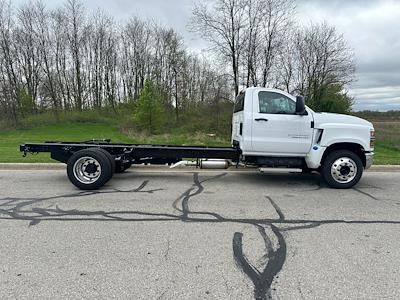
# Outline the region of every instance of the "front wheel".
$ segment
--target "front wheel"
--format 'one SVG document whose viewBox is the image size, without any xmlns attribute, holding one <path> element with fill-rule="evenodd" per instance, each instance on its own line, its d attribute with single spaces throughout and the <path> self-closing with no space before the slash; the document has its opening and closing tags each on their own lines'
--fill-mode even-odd
<svg viewBox="0 0 400 300">
<path fill-rule="evenodd" d="M 344 150 L 337 150 L 330 153 L 325 159 L 322 165 L 321 170 L 321 174 L 325 181 L 330 187 L 340 189 L 347 189 L 352 187 L 358 183 L 362 176 L 364 168 L 363 164 L 359 156 L 352 151 Z"/>
</svg>

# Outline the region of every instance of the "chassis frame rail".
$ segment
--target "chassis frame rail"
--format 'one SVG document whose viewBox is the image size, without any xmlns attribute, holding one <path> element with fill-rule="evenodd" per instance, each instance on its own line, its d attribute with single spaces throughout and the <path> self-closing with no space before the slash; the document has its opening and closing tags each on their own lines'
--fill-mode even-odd
<svg viewBox="0 0 400 300">
<path fill-rule="evenodd" d="M 25 156 L 29 153 L 33 154 L 38 153 L 51 153 L 51 158 L 60 162 L 67 163 L 69 158 L 76 152 L 81 150 L 93 148 L 101 148 L 105 150 L 115 157 L 116 161 L 130 162 L 133 164 L 151 163 L 156 164 L 175 163 L 185 158 L 192 159 L 228 159 L 235 162 L 239 161 L 241 153 L 239 149 L 231 147 L 213 147 L 191 146 L 148 145 L 116 144 L 108 142 L 108 140 L 100 141 L 93 140 L 85 142 L 56 142 L 34 143 L 27 143 L 20 146 L 20 150 Z"/>
</svg>

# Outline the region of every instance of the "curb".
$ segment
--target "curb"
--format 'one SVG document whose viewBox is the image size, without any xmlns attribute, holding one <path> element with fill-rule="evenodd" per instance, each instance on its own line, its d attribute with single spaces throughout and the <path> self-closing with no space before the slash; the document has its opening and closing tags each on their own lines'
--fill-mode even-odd
<svg viewBox="0 0 400 300">
<path fill-rule="evenodd" d="M 0 170 L 66 170 L 66 164 L 56 163 L 0 163 Z M 367 172 L 400 172 L 400 165 L 373 165 Z M 173 169 L 157 165 L 149 165 L 147 166 L 135 166 L 134 169 L 148 171 L 154 170 L 173 171 L 179 171 L 190 170 L 189 167 Z M 251 171 L 257 168 L 241 168 L 237 169 L 233 167 L 225 171 L 235 171 L 233 172 L 242 171 Z M 207 170 L 202 170 L 200 171 L 207 171 Z M 214 170 L 208 170 L 209 172 Z"/>
<path fill-rule="evenodd" d="M 400 165 L 374 165 L 367 171 L 372 172 L 400 172 Z"/>
<path fill-rule="evenodd" d="M 0 163 L 0 170 L 63 170 L 67 169 L 65 164 L 57 163 Z"/>
</svg>

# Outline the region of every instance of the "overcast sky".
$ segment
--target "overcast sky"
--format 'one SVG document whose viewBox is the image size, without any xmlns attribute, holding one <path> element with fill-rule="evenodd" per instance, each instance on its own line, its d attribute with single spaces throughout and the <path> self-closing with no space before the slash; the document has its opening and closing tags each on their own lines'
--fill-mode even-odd
<svg viewBox="0 0 400 300">
<path fill-rule="evenodd" d="M 350 92 L 356 98 L 355 110 L 362 110 L 367 109 L 384 111 L 394 109 L 400 110 L 400 0 L 297 0 L 297 19 L 306 24 L 312 22 L 327 20 L 329 24 L 336 26 L 339 32 L 343 33 L 349 44 L 354 49 L 357 65 L 356 81 L 351 87 Z M 100 8 L 111 14 L 117 19 L 125 19 L 132 15 L 155 18 L 161 22 L 174 28 L 184 36 L 187 45 L 197 50 L 205 47 L 204 43 L 187 31 L 186 26 L 190 18 L 193 4 L 196 0 L 84 0 L 85 7 L 90 11 Z M 64 0 L 47 0 L 48 6 L 53 7 L 61 5 Z M 24 3 L 26 0 L 12 0 L 14 4 Z"/>
</svg>

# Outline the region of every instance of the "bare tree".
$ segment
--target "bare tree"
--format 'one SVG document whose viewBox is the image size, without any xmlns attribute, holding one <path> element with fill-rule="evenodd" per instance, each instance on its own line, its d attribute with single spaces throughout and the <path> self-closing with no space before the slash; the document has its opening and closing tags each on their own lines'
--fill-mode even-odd
<svg viewBox="0 0 400 300">
<path fill-rule="evenodd" d="M 19 26 L 15 29 L 15 44 L 17 48 L 17 62 L 22 74 L 23 84 L 20 88 L 20 92 L 23 96 L 25 92 L 25 86 L 27 92 L 24 100 L 31 103 L 24 103 L 29 107 L 26 107 L 29 113 L 37 110 L 37 96 L 39 84 L 41 80 L 41 60 L 40 45 L 38 39 L 37 30 L 38 28 L 37 19 L 34 11 L 30 5 L 25 4 L 20 7 L 18 11 L 17 18 Z"/>
<path fill-rule="evenodd" d="M 242 51 L 245 45 L 244 41 L 245 37 L 244 32 L 246 24 L 246 1 L 242 0 L 216 0 L 211 9 L 203 4 L 196 5 L 193 11 L 193 19 L 191 25 L 192 30 L 199 33 L 202 37 L 210 42 L 215 50 L 225 59 L 230 61 L 233 79 L 235 95 L 239 95 L 239 64 Z"/>
<path fill-rule="evenodd" d="M 73 109 L 72 96 L 72 87 L 73 77 L 69 69 L 69 54 L 66 48 L 68 42 L 67 25 L 67 21 L 63 9 L 57 9 L 51 13 L 52 18 L 51 19 L 52 36 L 53 49 L 55 62 L 56 80 L 56 85 L 58 88 L 58 93 L 61 98 L 62 106 L 65 110 Z"/>
<path fill-rule="evenodd" d="M 85 28 L 86 41 L 84 44 L 85 54 L 81 56 L 84 58 L 85 64 L 84 70 L 86 85 L 88 92 L 87 99 L 91 102 L 91 106 L 99 109 L 105 104 L 110 105 L 115 111 L 115 105 L 117 98 L 117 76 L 116 71 L 117 66 L 118 38 L 115 29 L 115 24 L 112 18 L 106 15 L 104 12 L 99 11 L 91 17 L 91 22 Z"/>
<path fill-rule="evenodd" d="M 83 90 L 81 63 L 82 58 L 81 55 L 81 50 L 83 46 L 84 38 L 84 33 L 83 35 L 85 17 L 84 13 L 84 9 L 82 3 L 78 0 L 67 0 L 65 7 L 65 11 L 67 18 L 67 23 L 66 23 L 68 30 L 67 34 L 70 50 L 72 54 L 72 58 L 74 67 L 74 91 L 75 107 L 79 110 L 81 110 L 83 106 Z"/>
<path fill-rule="evenodd" d="M 243 57 L 247 75 L 246 78 L 246 86 L 258 86 L 258 76 L 257 72 L 259 67 L 258 66 L 260 58 L 260 50 L 263 46 L 262 31 L 262 25 L 264 17 L 264 10 L 263 1 L 257 0 L 249 0 L 246 6 L 246 14 L 247 18 L 246 31 L 245 33 L 247 37 L 245 42 L 247 43 Z"/>
<path fill-rule="evenodd" d="M 51 14 L 46 9 L 43 3 L 39 1 L 34 3 L 33 11 L 37 22 L 37 36 L 41 58 L 42 67 L 45 77 L 42 81 L 42 89 L 41 98 L 43 102 L 48 96 L 51 100 L 56 117 L 58 118 L 58 114 L 61 107 L 60 96 L 57 91 L 56 70 L 56 65 L 54 53 L 54 43 L 52 33 L 50 28 Z"/>
<path fill-rule="evenodd" d="M 321 98 L 325 86 L 331 85 L 335 85 L 343 87 L 352 81 L 355 69 L 354 60 L 354 54 L 347 44 L 342 34 L 338 34 L 335 28 L 324 23 L 313 24 L 298 31 L 295 37 L 295 55 L 297 63 L 297 81 L 296 86 L 298 91 L 306 96 L 309 102 L 317 106 Z"/>
<path fill-rule="evenodd" d="M 271 74 L 271 70 L 274 64 L 280 48 L 284 46 L 284 44 L 288 42 L 287 38 L 290 32 L 293 20 L 293 16 L 295 15 L 295 8 L 293 0 L 262 0 L 263 12 L 263 21 L 262 38 L 263 42 L 262 51 L 262 60 L 260 64 L 262 67 L 262 86 L 266 87 L 269 83 Z"/>
<path fill-rule="evenodd" d="M 18 111 L 21 107 L 18 95 L 18 89 L 20 84 L 15 61 L 15 56 L 16 50 L 13 43 L 13 33 L 15 29 L 14 21 L 12 17 L 12 10 L 9 2 L 5 1 L 0 1 L 0 35 L 1 57 L 0 61 L 1 71 L 1 89 L 3 101 L 2 101 L 5 108 L 3 115 L 8 118 L 10 114 L 13 122 L 17 124 L 18 118 Z"/>
<path fill-rule="evenodd" d="M 288 35 L 288 42 L 283 45 L 279 50 L 277 56 L 277 65 L 280 66 L 276 68 L 276 75 L 280 83 L 280 87 L 286 91 L 286 92 L 291 93 L 298 88 L 295 87 L 296 65 L 297 62 L 295 45 L 294 41 L 294 37 L 292 34 Z"/>
<path fill-rule="evenodd" d="M 121 38 L 121 49 L 120 70 L 123 89 L 123 98 L 132 101 L 138 98 L 141 89 L 143 88 L 145 79 L 149 75 L 150 69 L 149 63 L 150 59 L 150 45 L 152 42 L 152 33 L 149 22 L 141 20 L 137 17 L 133 17 L 122 27 Z"/>
</svg>

